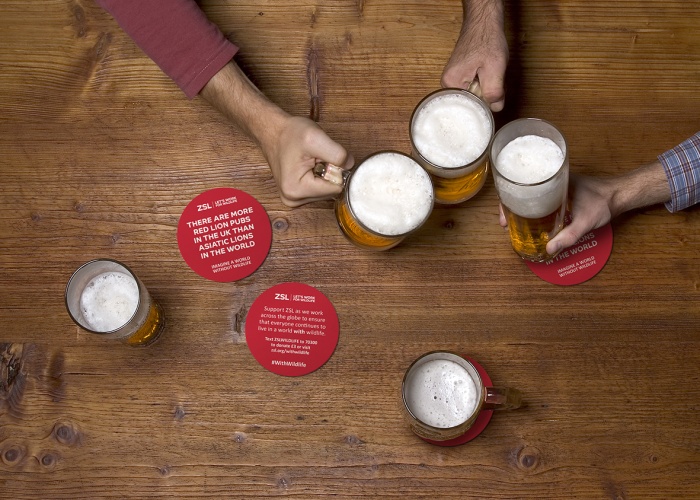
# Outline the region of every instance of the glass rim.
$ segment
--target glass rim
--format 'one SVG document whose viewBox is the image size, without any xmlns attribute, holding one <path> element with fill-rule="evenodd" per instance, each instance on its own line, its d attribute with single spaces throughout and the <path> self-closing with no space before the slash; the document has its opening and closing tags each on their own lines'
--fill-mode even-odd
<svg viewBox="0 0 700 500">
<path fill-rule="evenodd" d="M 548 120 L 537 118 L 525 117 L 527 118 L 519 118 L 509 122 L 499 129 L 495 134 L 489 146 L 488 150 L 491 167 L 499 176 L 511 184 L 524 187 L 532 187 L 542 185 L 549 182 L 559 175 L 568 163 L 569 153 L 568 143 L 562 132 L 552 123 Z M 546 179 L 532 183 L 525 183 L 512 180 L 498 169 L 496 159 L 493 157 L 492 150 L 498 136 L 502 131 L 515 124 L 529 121 L 542 123 L 554 129 L 559 135 L 565 146 L 564 157 L 562 162 L 554 173 Z M 525 134 L 528 135 L 539 135 L 537 134 Z M 525 135 L 520 135 L 516 137 L 522 137 Z"/>
<path fill-rule="evenodd" d="M 119 331 L 131 322 L 136 316 L 141 305 L 141 295 L 143 291 L 140 281 L 129 267 L 123 263 L 114 259 L 108 258 L 98 258 L 85 262 L 73 271 L 66 285 L 64 295 L 64 299 L 67 312 L 74 323 L 81 328 L 91 333 L 105 335 L 112 334 Z M 96 331 L 89 327 L 83 325 L 80 321 L 76 319 L 68 303 L 68 298 L 70 286 L 76 276 L 80 271 L 88 266 L 100 262 L 110 262 L 122 267 L 128 272 L 131 277 L 135 280 L 139 294 L 138 299 L 137 306 L 133 313 L 126 322 L 119 327 L 115 329 L 107 331 Z"/>
<path fill-rule="evenodd" d="M 413 151 L 427 164 L 437 172 L 446 172 L 455 173 L 455 177 L 457 177 L 466 170 L 478 166 L 489 153 L 490 146 L 495 136 L 495 120 L 492 112 L 483 100 L 476 95 L 464 89 L 453 87 L 448 87 L 435 90 L 424 96 L 413 109 L 409 123 L 409 138 Z M 425 157 L 425 156 L 416 145 L 413 136 L 413 126 L 415 118 L 418 113 L 427 103 L 440 95 L 462 95 L 471 100 L 477 102 L 487 112 L 490 128 L 490 136 L 489 141 L 483 151 L 479 156 L 469 163 L 455 167 L 446 167 L 435 163 Z"/>
<path fill-rule="evenodd" d="M 420 365 L 423 360 L 429 356 L 444 354 L 454 357 L 472 366 L 474 373 L 478 379 L 473 381 L 477 384 L 477 389 L 480 385 L 482 392 L 485 386 L 480 374 L 474 365 L 468 360 L 456 352 L 448 350 L 432 350 L 421 355 L 412 362 L 406 370 L 403 377 L 401 388 L 404 407 L 410 416 L 426 428 L 440 432 L 446 432 L 457 429 L 461 427 L 476 415 L 480 414 L 483 403 L 483 395 L 477 395 L 479 398 L 475 411 L 465 420 L 458 424 L 450 427 L 436 427 L 425 422 L 416 416 L 410 407 L 406 399 L 406 383 L 409 375 L 414 368 Z M 473 377 L 471 371 L 469 374 Z"/>
<path fill-rule="evenodd" d="M 364 158 L 352 169 L 350 174 L 342 196 L 344 196 L 350 213 L 355 221 L 362 229 L 375 236 L 383 238 L 392 239 L 402 238 L 412 233 L 420 228 L 429 218 L 433 210 L 435 202 L 435 198 L 434 187 L 429 175 L 420 165 L 417 161 L 405 153 L 395 150 L 387 149 L 374 152 Z M 391 235 L 384 234 L 370 228 L 358 217 L 352 206 L 351 199 L 349 192 L 354 174 L 367 161 L 372 158 L 384 154 L 397 154 L 406 158 L 414 162 L 422 173 L 426 175 L 431 192 L 431 199 L 430 208 L 423 219 L 413 228 L 408 231 L 402 233 Z"/>
</svg>

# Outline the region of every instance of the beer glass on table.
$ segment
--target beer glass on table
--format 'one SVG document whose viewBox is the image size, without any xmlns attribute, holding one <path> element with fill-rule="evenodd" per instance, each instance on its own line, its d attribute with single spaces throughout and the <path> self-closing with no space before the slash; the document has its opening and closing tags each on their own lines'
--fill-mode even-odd
<svg viewBox="0 0 700 500">
<path fill-rule="evenodd" d="M 488 157 L 487 150 L 494 133 L 494 119 L 489 107 L 477 96 L 466 90 L 450 88 L 435 91 L 429 94 L 420 101 L 412 113 L 409 129 L 409 133 L 412 146 L 412 155 L 430 175 L 434 185 L 436 204 L 456 204 L 468 200 L 480 191 L 484 184 L 488 173 Z"/>
<path fill-rule="evenodd" d="M 490 157 L 496 190 L 506 219 L 513 250 L 523 258 L 535 262 L 542 262 L 555 257 L 546 253 L 546 244 L 563 228 L 566 210 L 569 172 L 569 162 L 567 144 L 561 132 L 552 124 L 544 120 L 532 118 L 523 118 L 508 123 L 497 132 L 490 147 Z"/>
<path fill-rule="evenodd" d="M 473 363 L 458 354 L 448 351 L 432 351 L 421 356 L 412 363 L 405 373 L 401 387 L 402 407 L 403 413 L 413 432 L 420 437 L 435 441 L 448 441 L 464 435 L 475 423 L 481 411 L 497 409 L 515 409 L 521 406 L 522 396 L 518 389 L 487 387 Z"/>
<path fill-rule="evenodd" d="M 163 331 L 165 318 L 161 306 L 154 301 L 141 281 L 126 265 L 112 259 L 97 259 L 84 264 L 73 273 L 68 282 L 65 294 L 66 307 L 71 318 L 77 325 L 89 332 L 103 335 L 108 338 L 117 339 L 131 346 L 146 346 L 156 341 Z"/>
<path fill-rule="evenodd" d="M 345 187 L 336 199 L 334 208 L 337 222 L 341 231 L 350 242 L 362 248 L 374 250 L 387 250 L 399 244 L 404 238 L 418 229 L 428 218 L 432 211 L 434 200 L 433 186 L 427 173 L 409 156 L 396 151 L 381 151 L 371 155 L 350 171 L 345 171 L 333 165 L 320 163 L 315 167 L 315 174 L 331 182 Z"/>
</svg>

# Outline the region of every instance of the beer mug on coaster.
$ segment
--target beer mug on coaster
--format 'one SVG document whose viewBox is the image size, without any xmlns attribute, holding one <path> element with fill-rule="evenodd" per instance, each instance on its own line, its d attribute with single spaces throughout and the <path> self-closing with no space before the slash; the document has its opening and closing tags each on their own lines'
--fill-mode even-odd
<svg viewBox="0 0 700 500">
<path fill-rule="evenodd" d="M 412 146 L 412 155 L 430 175 L 434 185 L 436 204 L 456 204 L 468 200 L 480 191 L 484 184 L 488 173 L 488 146 L 494 134 L 495 126 L 493 116 L 489 107 L 479 96 L 467 90 L 450 88 L 434 91 L 423 98 L 414 109 L 410 120 L 409 133 Z"/>
<path fill-rule="evenodd" d="M 108 338 L 117 339 L 131 346 L 146 346 L 154 343 L 163 331 L 165 318 L 161 306 L 154 301 L 141 281 L 126 265 L 112 259 L 97 259 L 84 264 L 75 271 L 70 278 L 66 287 L 65 296 L 66 307 L 71 318 L 77 325 L 89 332 L 103 335 Z"/>
<path fill-rule="evenodd" d="M 381 151 L 371 155 L 349 171 L 344 170 L 330 164 L 318 163 L 313 171 L 316 175 L 345 188 L 335 200 L 335 212 L 336 220 L 341 231 L 348 240 L 359 247 L 374 250 L 387 250 L 399 244 L 404 238 L 418 229 L 428 218 L 432 211 L 434 200 L 433 186 L 427 173 L 408 155 L 395 151 Z"/>
<path fill-rule="evenodd" d="M 457 354 L 447 351 L 432 351 L 421 356 L 411 364 L 404 376 L 402 384 L 402 407 L 404 415 L 414 433 L 423 439 L 439 442 L 449 441 L 465 435 L 476 421 L 482 411 L 487 410 L 515 409 L 520 407 L 522 398 L 521 393 L 517 389 L 486 387 L 474 363 Z"/>
<path fill-rule="evenodd" d="M 524 118 L 508 123 L 496 133 L 490 149 L 490 156 L 496 190 L 507 222 L 511 242 L 515 252 L 523 258 L 535 262 L 542 262 L 555 257 L 546 253 L 546 245 L 564 226 L 564 219 L 567 207 L 569 164 L 567 144 L 561 132 L 552 124 L 544 120 L 532 118 Z"/>
</svg>

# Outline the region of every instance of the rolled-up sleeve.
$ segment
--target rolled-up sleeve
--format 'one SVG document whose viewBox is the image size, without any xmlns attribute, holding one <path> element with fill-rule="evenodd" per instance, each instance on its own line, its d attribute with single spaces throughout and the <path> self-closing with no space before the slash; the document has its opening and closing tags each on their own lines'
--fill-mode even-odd
<svg viewBox="0 0 700 500">
<path fill-rule="evenodd" d="M 122 28 L 147 55 L 177 84 L 190 99 L 197 95 L 210 79 L 236 54 L 238 47 L 228 41 L 219 28 L 209 20 L 194 0 L 96 0 L 96 2 L 111 14 Z"/>
<path fill-rule="evenodd" d="M 700 131 L 677 146 L 662 154 L 658 158 L 662 165 L 668 179 L 671 190 L 671 200 L 664 205 L 671 212 L 679 211 L 700 202 Z"/>
</svg>

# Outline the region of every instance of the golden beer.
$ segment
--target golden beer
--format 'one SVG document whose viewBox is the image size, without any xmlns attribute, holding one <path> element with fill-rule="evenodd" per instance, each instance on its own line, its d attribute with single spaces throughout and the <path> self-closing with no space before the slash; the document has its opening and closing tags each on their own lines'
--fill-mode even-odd
<svg viewBox="0 0 700 500">
<path fill-rule="evenodd" d="M 412 145 L 412 155 L 430 175 L 434 185 L 435 201 L 442 204 L 456 204 L 467 200 L 480 191 L 484 184 L 488 173 L 488 145 L 494 133 L 494 121 L 490 109 L 481 99 L 469 92 L 459 89 L 441 89 L 428 95 L 417 105 L 412 114 L 409 133 Z"/>
<path fill-rule="evenodd" d="M 152 300 L 146 319 L 141 327 L 134 333 L 124 339 L 125 343 L 132 346 L 147 346 L 156 341 L 164 329 L 165 323 L 165 318 L 161 306 Z"/>
<path fill-rule="evenodd" d="M 125 265 L 110 259 L 98 259 L 85 264 L 73 273 L 66 287 L 65 301 L 71 319 L 79 326 L 89 332 L 104 335 L 110 338 L 117 339 L 131 346 L 146 346 L 156 341 L 163 331 L 165 319 L 162 309 L 151 297 L 143 284 Z"/>
<path fill-rule="evenodd" d="M 546 253 L 546 244 L 563 228 L 567 202 L 569 164 L 566 141 L 555 126 L 543 120 L 528 118 L 513 121 L 504 126 L 495 136 L 490 149 L 490 157 L 496 190 L 507 221 L 512 247 L 522 258 L 537 262 L 543 262 L 555 256 Z"/>
<path fill-rule="evenodd" d="M 349 241 L 362 248 L 376 250 L 386 250 L 397 245 L 409 234 L 416 230 L 426 221 L 432 210 L 434 197 L 432 184 L 428 175 L 413 159 L 402 153 L 391 151 L 383 151 L 370 156 L 357 166 L 348 177 L 346 185 L 340 197 L 336 199 L 335 210 L 336 220 L 341 231 Z"/>
<path fill-rule="evenodd" d="M 546 244 L 564 227 L 564 220 L 565 210 L 563 206 L 550 214 L 540 218 L 534 219 L 529 219 L 518 215 L 512 212 L 505 206 L 503 206 L 503 211 L 508 224 L 508 229 L 513 249 L 520 255 L 531 260 L 538 261 L 544 261 L 551 258 L 546 251 Z"/>
</svg>

